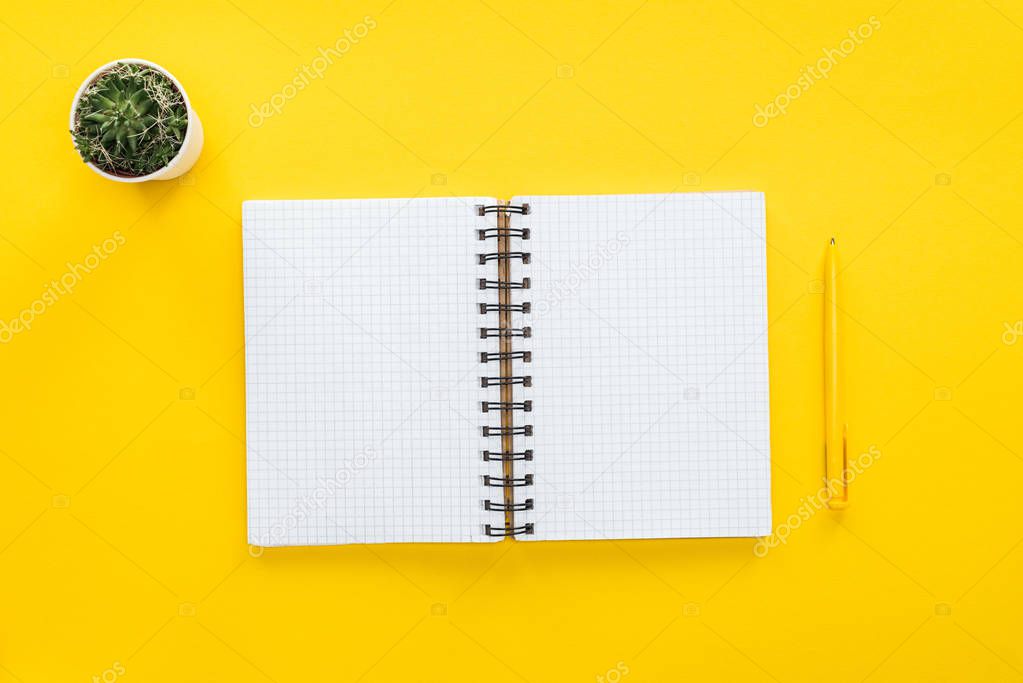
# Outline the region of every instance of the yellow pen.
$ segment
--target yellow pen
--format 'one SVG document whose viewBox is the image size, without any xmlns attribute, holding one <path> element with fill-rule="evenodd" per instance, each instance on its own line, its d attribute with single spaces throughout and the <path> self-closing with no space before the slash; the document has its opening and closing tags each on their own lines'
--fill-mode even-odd
<svg viewBox="0 0 1023 683">
<path fill-rule="evenodd" d="M 846 433 L 841 392 L 838 329 L 838 268 L 836 243 L 833 237 L 828 247 L 825 263 L 824 284 L 824 391 L 825 417 L 825 474 L 830 496 L 827 506 L 832 509 L 842 509 L 848 505 L 848 483 L 846 479 L 847 461 Z"/>
</svg>

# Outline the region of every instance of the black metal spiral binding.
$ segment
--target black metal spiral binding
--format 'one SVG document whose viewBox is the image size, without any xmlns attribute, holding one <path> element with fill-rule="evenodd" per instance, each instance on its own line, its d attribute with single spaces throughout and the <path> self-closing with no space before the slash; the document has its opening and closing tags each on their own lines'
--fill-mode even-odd
<svg viewBox="0 0 1023 683">
<path fill-rule="evenodd" d="M 534 499 L 528 498 L 521 503 L 498 503 L 488 500 L 483 501 L 484 510 L 491 511 L 503 512 L 512 511 L 526 511 L 534 509 Z"/>
<path fill-rule="evenodd" d="M 506 253 L 496 252 L 478 253 L 478 264 L 483 265 L 491 261 L 519 259 L 523 264 L 530 264 L 531 252 L 516 251 Z"/>
<path fill-rule="evenodd" d="M 497 527 L 487 524 L 484 531 L 487 536 L 496 537 L 507 537 L 519 535 L 530 535 L 534 533 L 534 526 L 531 522 L 523 525 L 511 527 Z"/>
<path fill-rule="evenodd" d="M 530 279 L 527 277 L 520 282 L 497 280 L 489 280 L 482 278 L 478 280 L 478 286 L 480 290 L 489 289 L 495 289 L 499 290 L 504 289 L 508 290 L 517 289 L 530 289 Z"/>
<path fill-rule="evenodd" d="M 507 402 L 499 401 L 495 402 L 489 401 L 484 401 L 481 403 L 482 407 L 482 412 L 488 412 L 491 410 L 517 410 L 525 412 L 532 412 L 532 400 L 517 402 Z"/>
<path fill-rule="evenodd" d="M 482 387 L 516 385 L 521 385 L 525 387 L 532 387 L 532 376 L 505 376 L 489 377 L 485 376 L 480 378 Z"/>
<path fill-rule="evenodd" d="M 522 337 L 527 338 L 531 337 L 531 327 L 527 326 L 522 328 L 494 328 L 480 327 L 480 338 L 484 339 L 489 338 L 506 337 Z"/>
<path fill-rule="evenodd" d="M 523 302 L 518 304 L 497 304 L 479 303 L 479 310 L 482 315 L 490 312 L 500 312 L 505 311 L 512 312 L 529 313 L 531 310 L 531 302 Z"/>
<path fill-rule="evenodd" d="M 482 241 L 488 239 L 504 237 L 515 237 L 525 240 L 530 239 L 530 228 L 487 228 L 477 230 L 478 240 Z"/>
<path fill-rule="evenodd" d="M 500 488 L 509 487 L 518 487 L 533 486 L 533 474 L 527 474 L 522 477 L 496 477 L 489 475 L 483 475 L 483 486 Z"/>
<path fill-rule="evenodd" d="M 482 216 L 491 213 L 497 213 L 527 215 L 530 213 L 530 206 L 527 202 L 521 205 L 477 205 L 477 215 Z"/>
<path fill-rule="evenodd" d="M 489 425 L 483 426 L 483 437 L 505 437 L 508 435 L 520 435 L 524 437 L 533 437 L 533 424 L 521 424 L 517 426 L 503 427 Z"/>
<path fill-rule="evenodd" d="M 496 226 L 477 230 L 478 240 L 496 239 L 496 250 L 477 253 L 478 266 L 496 266 L 497 279 L 478 278 L 479 290 L 497 290 L 499 300 L 495 303 L 478 303 L 480 315 L 498 313 L 497 327 L 479 326 L 480 338 L 500 340 L 497 351 L 480 351 L 481 364 L 499 363 L 497 376 L 480 376 L 481 387 L 502 387 L 500 400 L 481 400 L 481 413 L 499 413 L 501 425 L 485 425 L 480 428 L 484 437 L 496 437 L 501 440 L 499 450 L 482 450 L 483 462 L 501 463 L 501 476 L 483 475 L 483 486 L 500 490 L 503 494 L 499 500 L 482 500 L 482 506 L 485 511 L 505 514 L 504 524 L 484 524 L 484 534 L 494 537 L 508 537 L 534 533 L 534 523 L 517 524 L 515 513 L 534 510 L 534 498 L 517 499 L 512 490 L 533 485 L 533 475 L 528 473 L 518 477 L 513 469 L 513 462 L 532 462 L 533 449 L 514 450 L 515 437 L 532 437 L 533 425 L 515 425 L 512 416 L 517 412 L 524 414 L 532 412 L 532 400 L 513 400 L 512 386 L 531 387 L 532 375 L 517 375 L 512 372 L 512 361 L 532 362 L 531 351 L 513 349 L 511 339 L 516 338 L 524 339 L 532 337 L 532 328 L 527 325 L 512 327 L 512 313 L 530 314 L 531 302 L 512 302 L 512 290 L 530 290 L 530 279 L 524 276 L 520 281 L 511 280 L 512 264 L 516 260 L 525 266 L 531 263 L 531 252 L 523 250 L 513 250 L 512 239 L 530 240 L 530 228 L 510 226 L 510 215 L 526 216 L 530 213 L 529 204 L 509 205 L 477 205 L 477 215 L 497 214 Z"/>
<path fill-rule="evenodd" d="M 482 451 L 482 459 L 487 462 L 510 462 L 523 461 L 528 462 L 533 460 L 533 449 L 525 449 L 527 450 L 516 452 L 497 452 L 486 450 Z"/>
<path fill-rule="evenodd" d="M 532 351 L 512 351 L 510 352 L 481 352 L 480 357 L 480 362 L 485 363 L 507 359 L 512 360 L 518 359 L 526 363 L 530 363 L 532 359 Z"/>
</svg>

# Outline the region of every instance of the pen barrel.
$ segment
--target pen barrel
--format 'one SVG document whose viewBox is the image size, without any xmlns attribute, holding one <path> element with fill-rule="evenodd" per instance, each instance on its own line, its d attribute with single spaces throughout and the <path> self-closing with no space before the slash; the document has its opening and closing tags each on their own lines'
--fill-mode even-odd
<svg viewBox="0 0 1023 683">
<path fill-rule="evenodd" d="M 841 393 L 841 371 L 838 326 L 838 268 L 836 248 L 833 242 L 828 248 L 825 265 L 824 310 L 824 393 L 825 415 L 825 452 L 827 484 L 831 494 L 830 507 L 843 507 L 847 499 L 846 474 L 847 463 L 844 420 Z"/>
</svg>

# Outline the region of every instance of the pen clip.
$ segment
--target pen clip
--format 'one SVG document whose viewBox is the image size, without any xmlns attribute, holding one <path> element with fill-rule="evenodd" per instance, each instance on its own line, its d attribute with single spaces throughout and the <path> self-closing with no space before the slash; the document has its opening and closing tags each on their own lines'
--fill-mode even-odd
<svg viewBox="0 0 1023 683">
<path fill-rule="evenodd" d="M 847 424 L 843 424 L 841 441 L 842 455 L 842 463 L 839 475 L 837 490 L 831 490 L 831 496 L 827 502 L 829 509 L 836 510 L 841 510 L 849 506 L 848 487 L 849 482 L 848 475 L 849 470 L 848 465 L 847 432 Z"/>
</svg>

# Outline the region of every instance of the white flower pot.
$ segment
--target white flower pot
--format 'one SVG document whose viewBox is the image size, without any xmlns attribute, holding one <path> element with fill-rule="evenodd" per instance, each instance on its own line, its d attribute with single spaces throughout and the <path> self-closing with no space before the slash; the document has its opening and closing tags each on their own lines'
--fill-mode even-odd
<svg viewBox="0 0 1023 683">
<path fill-rule="evenodd" d="M 154 172 L 143 176 L 121 176 L 108 173 L 90 162 L 85 164 L 98 174 L 113 181 L 127 183 L 136 183 L 154 180 L 165 180 L 175 178 L 189 171 L 199 157 L 204 139 L 202 126 L 181 83 L 164 68 L 152 62 L 141 59 L 129 58 L 112 61 L 98 68 L 84 80 L 75 95 L 71 108 L 69 130 L 74 130 L 78 104 L 86 88 L 104 73 L 118 64 L 135 64 L 147 66 L 161 73 L 171 81 L 181 94 L 187 111 L 188 123 L 182 146 L 169 164 Z"/>
</svg>

